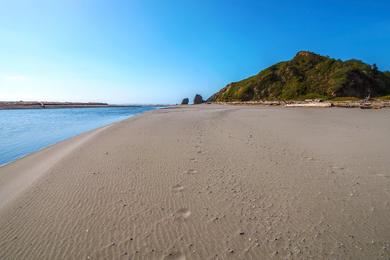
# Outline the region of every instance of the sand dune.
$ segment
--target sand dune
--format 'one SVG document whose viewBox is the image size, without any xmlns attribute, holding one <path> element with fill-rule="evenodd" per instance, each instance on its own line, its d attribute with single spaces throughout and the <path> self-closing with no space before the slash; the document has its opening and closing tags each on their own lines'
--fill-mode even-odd
<svg viewBox="0 0 390 260">
<path fill-rule="evenodd" d="M 180 108 L 164 109 L 147 113 L 83 135 L 56 145 L 0 168 L 0 259 L 273 259 L 388 259 L 390 255 L 390 110 L 280 108 L 202 105 Z"/>
</svg>

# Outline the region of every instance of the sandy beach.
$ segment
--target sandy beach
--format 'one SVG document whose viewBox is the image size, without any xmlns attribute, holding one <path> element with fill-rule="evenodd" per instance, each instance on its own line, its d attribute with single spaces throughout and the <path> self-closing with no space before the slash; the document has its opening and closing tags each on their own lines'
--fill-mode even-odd
<svg viewBox="0 0 390 260">
<path fill-rule="evenodd" d="M 329 259 L 390 259 L 390 109 L 370 110 L 331 108 L 298 108 L 210 105 L 199 106 L 177 107 L 149 112 L 81 135 L 45 149 L 0 168 L 0 259 Z"/>
</svg>

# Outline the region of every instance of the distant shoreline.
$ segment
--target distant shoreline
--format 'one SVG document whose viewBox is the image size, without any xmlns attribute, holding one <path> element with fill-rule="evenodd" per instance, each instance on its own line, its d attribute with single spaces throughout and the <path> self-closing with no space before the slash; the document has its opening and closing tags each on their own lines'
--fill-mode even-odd
<svg viewBox="0 0 390 260">
<path fill-rule="evenodd" d="M 0 101 L 0 110 L 19 109 L 48 109 L 71 108 L 90 108 L 113 107 L 141 107 L 144 105 L 121 105 L 104 103 L 94 102 L 85 102 L 87 103 L 79 102 L 48 102 L 28 101 Z"/>
</svg>

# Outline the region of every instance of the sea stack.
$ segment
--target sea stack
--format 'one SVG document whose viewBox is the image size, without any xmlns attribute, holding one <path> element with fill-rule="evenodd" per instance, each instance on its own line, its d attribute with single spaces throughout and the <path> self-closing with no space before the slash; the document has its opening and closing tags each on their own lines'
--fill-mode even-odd
<svg viewBox="0 0 390 260">
<path fill-rule="evenodd" d="M 201 95 L 197 94 L 196 94 L 194 98 L 194 102 L 192 103 L 197 104 L 202 104 L 203 103 L 203 99 Z"/>
<path fill-rule="evenodd" d="M 189 103 L 189 99 L 188 98 L 184 98 L 181 103 L 181 105 L 188 105 Z"/>
</svg>

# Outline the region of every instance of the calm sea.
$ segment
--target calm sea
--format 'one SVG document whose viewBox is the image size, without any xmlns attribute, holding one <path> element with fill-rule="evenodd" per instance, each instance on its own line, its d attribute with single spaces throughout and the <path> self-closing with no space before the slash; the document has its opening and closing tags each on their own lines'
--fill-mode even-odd
<svg viewBox="0 0 390 260">
<path fill-rule="evenodd" d="M 123 107 L 101 108 L 41 109 L 0 110 L 0 165 L 8 163 L 21 157 L 63 140 L 77 135 L 84 132 L 118 121 L 125 119 L 140 113 L 159 108 L 154 106 L 142 106 L 138 107 Z"/>
</svg>

